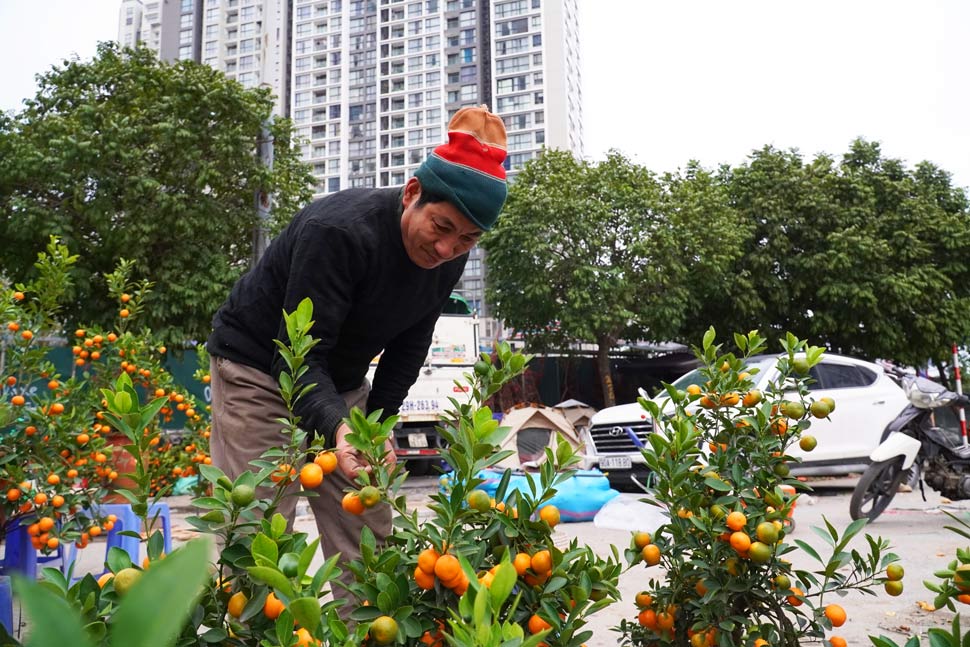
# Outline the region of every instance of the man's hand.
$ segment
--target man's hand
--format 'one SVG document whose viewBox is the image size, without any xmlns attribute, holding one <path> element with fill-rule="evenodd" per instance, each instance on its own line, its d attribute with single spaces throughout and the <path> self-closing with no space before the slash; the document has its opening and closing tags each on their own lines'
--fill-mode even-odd
<svg viewBox="0 0 970 647">
<path fill-rule="evenodd" d="M 359 451 L 347 442 L 345 438 L 347 434 L 352 433 L 351 428 L 345 424 L 341 423 L 336 430 L 335 439 L 335 452 L 340 470 L 350 479 L 354 479 L 359 472 L 371 473 L 373 468 Z M 391 465 L 397 462 L 390 438 L 385 442 L 385 463 Z"/>
</svg>

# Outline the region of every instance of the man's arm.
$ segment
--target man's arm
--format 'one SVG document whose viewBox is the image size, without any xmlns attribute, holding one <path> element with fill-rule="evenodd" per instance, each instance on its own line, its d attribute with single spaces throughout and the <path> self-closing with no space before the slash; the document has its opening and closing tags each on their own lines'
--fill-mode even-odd
<svg viewBox="0 0 970 647">
<path fill-rule="evenodd" d="M 294 406 L 294 413 L 300 417 L 300 427 L 323 436 L 328 447 L 335 445 L 335 431 L 348 412 L 345 402 L 333 383 L 327 359 L 339 336 L 340 330 L 350 308 L 356 282 L 361 280 L 365 260 L 355 238 L 342 229 L 310 222 L 299 232 L 291 254 L 284 306 L 286 312 L 292 312 L 304 298 L 310 298 L 314 306 L 313 317 L 315 322 L 309 333 L 319 342 L 306 357 L 307 370 L 298 383 L 317 385 L 302 396 Z M 277 350 L 273 357 L 272 374 L 276 379 L 287 366 Z M 285 342 L 287 338 L 285 323 L 281 317 L 278 338 Z"/>
</svg>

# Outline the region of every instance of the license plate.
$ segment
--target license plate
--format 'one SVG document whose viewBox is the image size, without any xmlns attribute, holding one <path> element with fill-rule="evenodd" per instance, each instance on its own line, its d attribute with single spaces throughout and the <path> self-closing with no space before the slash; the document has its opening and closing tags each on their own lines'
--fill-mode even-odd
<svg viewBox="0 0 970 647">
<path fill-rule="evenodd" d="M 632 461 L 630 457 L 626 456 L 615 456 L 613 457 L 601 457 L 599 463 L 601 469 L 632 469 Z"/>
<path fill-rule="evenodd" d="M 415 448 L 427 448 L 428 446 L 427 436 L 423 433 L 408 433 L 408 442 L 410 447 Z"/>
</svg>

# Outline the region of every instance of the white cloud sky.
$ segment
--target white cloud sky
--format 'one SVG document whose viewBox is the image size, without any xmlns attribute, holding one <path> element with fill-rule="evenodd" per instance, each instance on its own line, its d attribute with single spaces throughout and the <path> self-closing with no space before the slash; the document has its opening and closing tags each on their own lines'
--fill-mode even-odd
<svg viewBox="0 0 970 647">
<path fill-rule="evenodd" d="M 884 154 L 904 160 L 909 167 L 927 159 L 953 174 L 956 186 L 970 187 L 970 3 L 960 0 L 733 0 L 580 0 L 583 52 L 586 155 L 598 160 L 612 146 L 657 172 L 674 170 L 694 158 L 710 169 L 720 163 L 739 164 L 754 149 L 770 144 L 782 149 L 796 148 L 808 159 L 821 151 L 839 157 L 856 136 L 880 142 Z"/>
<path fill-rule="evenodd" d="M 839 156 L 857 135 L 881 142 L 885 155 L 903 159 L 910 167 L 925 158 L 953 174 L 955 185 L 970 188 L 970 1 L 952 0 L 580 0 L 586 155 L 599 160 L 609 148 L 616 148 L 657 172 L 674 170 L 693 158 L 708 166 L 741 163 L 752 150 L 770 144 L 780 148 L 798 148 L 807 158 L 821 152 Z M 75 53 L 84 59 L 93 56 L 97 41 L 116 38 L 120 0 L 0 0 L 0 109 L 14 109 L 35 90 L 34 76 Z"/>
</svg>

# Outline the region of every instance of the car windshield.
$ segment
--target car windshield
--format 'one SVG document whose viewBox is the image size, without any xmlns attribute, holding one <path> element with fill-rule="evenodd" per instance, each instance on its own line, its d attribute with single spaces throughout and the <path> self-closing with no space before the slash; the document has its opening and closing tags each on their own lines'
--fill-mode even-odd
<svg viewBox="0 0 970 647">
<path fill-rule="evenodd" d="M 708 379 L 703 375 L 699 369 L 695 369 L 682 376 L 671 384 L 676 388 L 682 390 L 693 384 L 703 386 Z M 766 369 L 771 367 L 777 360 L 772 357 L 762 357 L 750 362 L 745 369 L 750 372 L 757 367 L 759 374 L 763 374 Z M 754 376 L 755 383 L 759 378 Z"/>
</svg>

